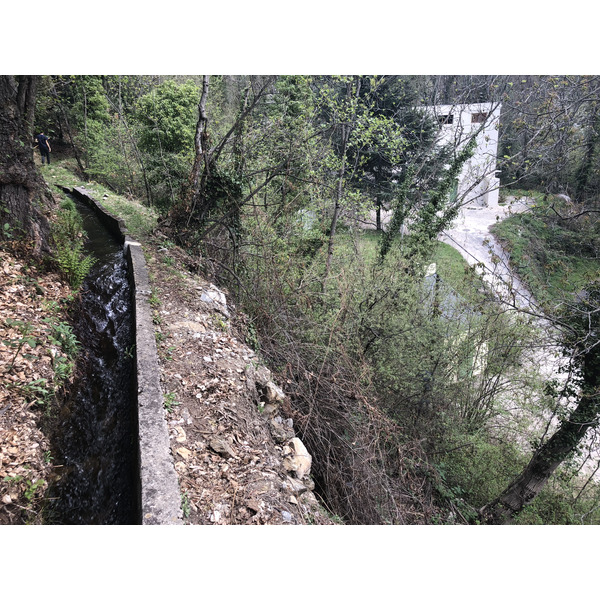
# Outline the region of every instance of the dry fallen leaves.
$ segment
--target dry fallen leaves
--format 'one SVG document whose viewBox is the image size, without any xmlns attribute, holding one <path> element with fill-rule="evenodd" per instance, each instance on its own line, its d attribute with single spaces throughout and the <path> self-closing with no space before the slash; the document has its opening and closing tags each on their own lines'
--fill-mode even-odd
<svg viewBox="0 0 600 600">
<path fill-rule="evenodd" d="M 54 307 L 67 296 L 69 289 L 59 281 L 57 274 L 39 272 L 35 266 L 26 266 L 22 260 L 0 249 L 1 276 L 0 281 L 0 496 L 2 500 L 0 507 L 0 524 L 30 522 L 37 522 L 39 510 L 35 503 L 44 495 L 53 470 L 49 462 L 49 442 L 39 427 L 40 412 L 31 410 L 54 376 L 53 359 L 60 354 L 60 349 L 52 345 L 48 339 L 46 319 L 52 316 Z"/>
</svg>

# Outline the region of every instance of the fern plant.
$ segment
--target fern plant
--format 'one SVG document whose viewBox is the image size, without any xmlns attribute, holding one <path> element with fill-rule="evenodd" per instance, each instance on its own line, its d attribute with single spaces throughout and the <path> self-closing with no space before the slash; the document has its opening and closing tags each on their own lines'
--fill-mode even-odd
<svg viewBox="0 0 600 600">
<path fill-rule="evenodd" d="M 71 199 L 67 199 L 61 203 L 61 208 L 53 227 L 53 238 L 55 246 L 55 259 L 59 269 L 69 284 L 74 290 L 78 290 L 87 275 L 95 262 L 95 258 L 85 254 L 83 247 L 84 233 L 82 216 L 78 213 L 75 203 Z"/>
<path fill-rule="evenodd" d="M 56 252 L 56 260 L 61 271 L 71 287 L 77 290 L 80 286 L 94 264 L 95 260 L 92 256 L 83 254 L 83 242 L 79 239 L 71 245 L 64 244 L 57 247 Z"/>
</svg>

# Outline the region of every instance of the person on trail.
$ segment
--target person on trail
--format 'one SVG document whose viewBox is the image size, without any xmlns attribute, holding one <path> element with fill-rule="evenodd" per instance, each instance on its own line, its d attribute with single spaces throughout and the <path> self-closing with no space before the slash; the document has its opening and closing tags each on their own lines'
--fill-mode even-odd
<svg viewBox="0 0 600 600">
<path fill-rule="evenodd" d="M 50 156 L 51 148 L 49 142 L 49 138 L 42 132 L 35 138 L 41 154 L 41 160 L 43 165 L 46 158 L 48 166 L 50 163 Z"/>
</svg>

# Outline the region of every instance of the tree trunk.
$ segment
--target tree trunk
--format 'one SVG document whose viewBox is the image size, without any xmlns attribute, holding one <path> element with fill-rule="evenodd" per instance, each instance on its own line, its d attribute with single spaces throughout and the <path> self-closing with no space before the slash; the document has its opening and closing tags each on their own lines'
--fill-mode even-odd
<svg viewBox="0 0 600 600">
<path fill-rule="evenodd" d="M 231 128 L 215 146 L 209 149 L 208 144 L 208 117 L 206 111 L 206 105 L 210 77 L 205 75 L 203 79 L 203 87 L 199 105 L 199 118 L 197 124 L 195 138 L 195 154 L 194 163 L 189 178 L 183 204 L 187 213 L 187 220 L 186 227 L 189 227 L 193 215 L 201 224 L 212 208 L 209 199 L 203 197 L 206 184 L 226 144 L 239 128 L 242 122 L 251 112 L 276 79 L 276 76 L 268 77 L 252 101 L 248 103 L 240 114 Z M 199 214 L 194 215 L 198 203 L 200 203 Z"/>
<path fill-rule="evenodd" d="M 38 77 L 34 76 L 0 76 L 0 164 L 0 225 L 8 223 L 11 229 L 33 241 L 35 254 L 48 250 L 49 224 L 43 212 L 49 208 L 53 202 L 52 196 L 34 164 L 32 147 L 33 139 L 33 121 Z"/>
<path fill-rule="evenodd" d="M 197 193 L 199 182 L 202 163 L 205 162 L 207 150 L 207 137 L 208 117 L 206 111 L 206 104 L 208 95 L 209 83 L 209 76 L 203 76 L 203 83 L 201 96 L 198 107 L 199 115 L 195 136 L 195 154 L 193 166 L 191 171 L 189 184 L 192 197 Z"/>
<path fill-rule="evenodd" d="M 509 522 L 526 506 L 532 502 L 558 467 L 576 448 L 590 427 L 595 424 L 600 406 L 600 401 L 596 395 L 581 401 L 569 420 L 564 422 L 551 438 L 536 451 L 527 467 L 506 489 L 496 500 L 481 509 L 480 513 L 484 522 L 490 524 L 500 524 Z"/>
<path fill-rule="evenodd" d="M 344 183 L 343 179 L 345 171 L 347 141 L 349 136 L 344 125 L 342 135 L 343 139 L 342 150 L 342 161 L 338 175 L 337 187 L 333 214 L 330 228 L 327 253 L 325 274 L 323 281 L 323 290 L 325 289 L 325 285 L 330 273 L 332 257 L 333 257 L 334 243 L 337 225 L 341 207 L 341 202 L 343 197 Z"/>
<path fill-rule="evenodd" d="M 563 421 L 555 433 L 534 454 L 524 471 L 501 493 L 499 497 L 479 511 L 482 521 L 489 524 L 502 524 L 510 521 L 527 505 L 532 502 L 554 472 L 565 459 L 576 449 L 590 427 L 597 427 L 600 414 L 600 346 L 592 345 L 579 355 L 581 378 L 581 394 L 577 406 Z M 590 333 L 596 330 L 597 308 L 590 315 Z M 597 305 L 593 301 L 589 309 L 593 309 Z"/>
<path fill-rule="evenodd" d="M 333 214 L 329 234 L 328 246 L 326 260 L 325 272 L 322 283 L 322 289 L 325 290 L 326 283 L 330 273 L 332 257 L 333 257 L 334 243 L 337 225 L 341 209 L 341 205 L 344 193 L 344 189 L 346 169 L 347 154 L 350 137 L 354 123 L 352 118 L 341 124 L 341 146 L 340 157 L 341 163 L 337 175 L 337 186 Z M 352 95 L 352 81 L 348 81 L 346 89 L 346 102 L 349 107 Z M 360 88 L 360 78 L 356 77 L 356 90 L 355 94 L 358 99 Z"/>
</svg>

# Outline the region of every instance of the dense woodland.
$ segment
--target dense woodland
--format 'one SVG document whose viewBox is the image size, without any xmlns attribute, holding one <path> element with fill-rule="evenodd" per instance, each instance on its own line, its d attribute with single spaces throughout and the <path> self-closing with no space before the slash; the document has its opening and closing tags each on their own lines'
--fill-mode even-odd
<svg viewBox="0 0 600 600">
<path fill-rule="evenodd" d="M 348 524 L 408 523 L 415 505 L 430 523 L 600 523 L 600 488 L 593 477 L 600 464 L 593 451 L 600 410 L 599 282 L 600 196 L 600 77 L 588 76 L 57 76 L 0 78 L 0 221 L 3 242 L 23 236 L 40 255 L 56 252 L 45 212 L 51 201 L 33 159 L 33 134 L 44 132 L 51 139 L 53 154 L 82 179 L 96 181 L 124 196 L 140 200 L 160 214 L 157 233 L 186 250 L 187 263 L 226 288 L 247 316 L 245 335 L 292 399 L 292 411 L 315 462 L 315 479 L 330 508 Z M 495 233 L 512 255 L 514 267 L 539 301 L 536 310 L 523 311 L 493 296 L 475 270 L 453 258 L 434 297 L 424 286 L 424 271 L 432 261 L 442 266 L 444 249 L 437 239 L 456 217 L 465 198 L 456 192 L 455 179 L 475 147 L 437 144 L 440 124 L 418 107 L 476 102 L 501 103 L 498 161 L 502 197 L 525 195 L 536 198 L 529 210 L 500 224 Z M 565 379 L 549 380 L 523 365 L 550 332 L 566 359 Z M 389 226 L 366 231 L 359 226 L 374 209 L 379 217 L 383 208 L 394 214 Z M 546 426 L 532 431 L 519 413 L 545 418 Z"/>
</svg>

